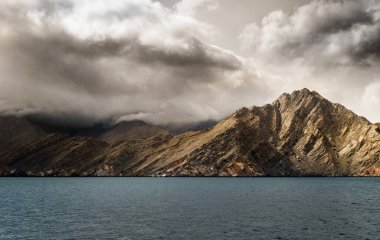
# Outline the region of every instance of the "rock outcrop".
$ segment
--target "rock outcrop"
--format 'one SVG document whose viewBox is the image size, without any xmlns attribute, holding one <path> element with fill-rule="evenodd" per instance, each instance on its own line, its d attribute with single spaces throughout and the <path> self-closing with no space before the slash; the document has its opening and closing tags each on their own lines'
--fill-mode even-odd
<svg viewBox="0 0 380 240">
<path fill-rule="evenodd" d="M 380 137 L 379 126 L 371 123 L 364 118 L 358 116 L 341 105 L 330 102 L 317 93 L 304 89 L 290 94 L 283 94 L 273 103 L 260 107 L 242 108 L 209 129 L 172 136 L 166 132 L 158 131 L 144 138 L 124 138 L 113 137 L 106 141 L 100 141 L 92 138 L 70 137 L 58 134 L 53 134 L 37 139 L 26 147 L 15 146 L 0 155 L 0 161 L 4 170 L 13 175 L 64 176 L 380 176 Z M 111 136 L 117 136 L 118 127 L 115 127 Z"/>
</svg>

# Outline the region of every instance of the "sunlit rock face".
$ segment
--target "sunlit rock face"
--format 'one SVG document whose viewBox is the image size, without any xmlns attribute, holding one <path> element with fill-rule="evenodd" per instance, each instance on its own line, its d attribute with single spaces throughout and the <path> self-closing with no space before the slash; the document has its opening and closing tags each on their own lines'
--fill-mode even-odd
<svg viewBox="0 0 380 240">
<path fill-rule="evenodd" d="M 179 135 L 172 135 L 161 129 L 136 122 L 137 128 L 132 131 L 135 137 L 127 136 L 130 129 L 123 125 L 112 128 L 109 136 L 115 136 L 115 141 L 107 141 L 86 137 L 71 137 L 59 134 L 52 134 L 39 138 L 25 147 L 15 147 L 0 155 L 0 173 L 4 175 L 71 176 L 380 176 L 380 135 L 379 124 L 373 124 L 364 118 L 355 114 L 341 105 L 328 101 L 316 92 L 304 89 L 290 94 L 283 94 L 274 102 L 261 107 L 243 108 L 230 115 L 211 128 L 200 131 L 187 132 Z M 122 135 L 117 133 L 119 128 L 125 130 Z"/>
</svg>

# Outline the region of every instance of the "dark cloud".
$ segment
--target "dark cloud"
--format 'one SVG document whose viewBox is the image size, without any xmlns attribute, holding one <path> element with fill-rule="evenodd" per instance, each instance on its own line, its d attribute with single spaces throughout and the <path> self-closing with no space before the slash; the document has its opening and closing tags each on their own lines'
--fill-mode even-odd
<svg viewBox="0 0 380 240">
<path fill-rule="evenodd" d="M 195 18 L 198 10 L 217 11 L 218 5 L 214 0 L 182 0 L 170 9 L 153 0 L 103 0 L 85 1 L 63 0 L 5 0 L 0 2 L 0 114 L 24 115 L 60 124 L 85 125 L 101 122 L 113 122 L 122 120 L 141 119 L 161 124 L 172 122 L 188 122 L 220 118 L 241 107 L 269 102 L 282 93 L 306 87 L 318 91 L 334 101 L 340 102 L 372 120 L 380 117 L 380 101 L 378 96 L 380 67 L 380 4 L 376 1 L 367 0 L 363 1 L 314 1 L 296 8 L 292 12 L 274 11 L 264 18 L 260 24 L 252 23 L 240 34 L 245 58 L 213 44 L 218 35 L 217 29 Z"/>
<path fill-rule="evenodd" d="M 204 66 L 228 70 L 241 70 L 242 64 L 238 58 L 232 54 L 215 47 L 205 45 L 199 40 L 195 38 L 190 38 L 186 40 L 186 45 L 183 49 L 173 50 L 160 49 L 155 47 L 139 45 L 136 45 L 132 47 L 136 57 L 141 63 L 159 63 L 170 66 L 191 68 L 193 66 L 203 67 Z"/>
<path fill-rule="evenodd" d="M 315 58 L 324 63 L 331 64 L 357 64 L 368 65 L 379 59 L 380 55 L 380 49 L 379 45 L 380 39 L 380 12 L 379 3 L 375 1 L 337 1 L 319 0 L 297 8 L 293 13 L 289 14 L 279 11 L 274 12 L 269 15 L 262 21 L 261 25 L 252 24 L 246 28 L 241 37 L 245 46 L 256 52 L 260 52 L 264 55 L 271 56 L 271 53 L 275 51 L 287 57 L 296 58 Z"/>
<path fill-rule="evenodd" d="M 133 116 L 156 122 L 201 120 L 221 117 L 238 107 L 234 102 L 222 109 L 219 101 L 209 101 L 222 93 L 229 94 L 242 88 L 243 84 L 252 86 L 256 85 L 254 75 L 247 79 L 243 61 L 231 52 L 206 43 L 205 39 L 210 37 L 211 27 L 204 24 L 187 15 L 183 16 L 176 12 L 149 0 L 107 1 L 49 1 L 38 0 L 17 2 L 7 1 L 0 3 L 0 73 L 2 77 L 0 83 L 0 111 L 4 114 L 27 115 L 37 119 L 47 119 L 61 123 L 85 125 L 103 121 L 115 121 L 119 118 Z M 237 99 L 238 94 L 229 96 Z"/>
</svg>

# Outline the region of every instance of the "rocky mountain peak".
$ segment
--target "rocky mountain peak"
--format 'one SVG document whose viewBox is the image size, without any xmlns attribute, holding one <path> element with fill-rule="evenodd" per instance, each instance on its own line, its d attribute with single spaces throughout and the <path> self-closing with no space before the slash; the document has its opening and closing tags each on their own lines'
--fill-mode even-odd
<svg viewBox="0 0 380 240">
<path fill-rule="evenodd" d="M 291 108 L 294 110 L 294 108 L 311 108 L 318 104 L 328 104 L 329 102 L 318 93 L 314 91 L 310 91 L 309 89 L 305 88 L 304 89 L 295 91 L 290 94 L 286 93 L 282 94 L 276 101 L 274 101 L 272 105 L 273 105 L 280 109 L 280 111 L 286 111 L 286 109 Z"/>
<path fill-rule="evenodd" d="M 323 97 L 318 93 L 305 88 L 291 93 L 284 93 L 272 104 L 268 104 L 261 107 L 243 108 L 236 112 L 231 116 L 244 124 L 239 124 L 250 131 L 249 138 L 253 148 L 260 152 L 265 151 L 258 157 L 263 161 L 273 161 L 266 156 L 271 156 L 272 151 L 277 152 L 281 158 L 294 163 L 300 172 L 316 175 L 325 174 L 327 170 L 331 175 L 344 175 L 355 169 L 363 172 L 364 167 L 357 167 L 365 162 L 369 165 L 380 160 L 380 147 L 378 146 L 380 127 L 376 127 L 363 117 L 357 115 L 340 104 L 333 103 Z M 255 147 L 257 143 L 261 143 L 260 147 Z M 341 163 L 342 158 L 348 162 Z M 268 149 L 268 152 L 257 148 Z"/>
<path fill-rule="evenodd" d="M 81 138 L 53 135 L 35 141 L 27 147 L 15 148 L 0 156 L 0 173 L 12 169 L 18 170 L 12 174 L 43 175 L 60 175 L 155 176 L 302 176 L 339 176 L 352 175 L 357 176 L 380 175 L 380 126 L 371 123 L 364 118 L 357 115 L 343 106 L 329 101 L 316 92 L 305 89 L 282 95 L 274 102 L 260 107 L 242 108 L 213 126 L 202 131 L 192 131 L 177 135 L 170 135 L 164 130 L 140 121 L 134 122 L 123 122 L 113 126 L 95 140 L 90 138 Z"/>
</svg>

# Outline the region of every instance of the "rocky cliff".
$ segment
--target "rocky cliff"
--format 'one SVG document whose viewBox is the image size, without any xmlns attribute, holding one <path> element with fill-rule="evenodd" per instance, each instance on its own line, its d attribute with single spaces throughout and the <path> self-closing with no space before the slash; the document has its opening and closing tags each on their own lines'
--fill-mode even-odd
<svg viewBox="0 0 380 240">
<path fill-rule="evenodd" d="M 0 154 L 0 172 L 4 175 L 23 175 L 94 176 L 352 176 L 380 176 L 380 131 L 378 126 L 355 114 L 341 105 L 330 102 L 317 93 L 304 89 L 290 94 L 283 94 L 275 102 L 261 107 L 243 108 L 221 121 L 213 127 L 206 130 L 175 135 L 171 135 L 164 131 L 160 131 L 141 139 L 122 137 L 107 142 L 86 137 L 70 137 L 59 134 L 52 134 L 39 138 L 28 145 L 8 148 Z M 115 132 L 112 136 L 118 136 Z"/>
</svg>

